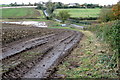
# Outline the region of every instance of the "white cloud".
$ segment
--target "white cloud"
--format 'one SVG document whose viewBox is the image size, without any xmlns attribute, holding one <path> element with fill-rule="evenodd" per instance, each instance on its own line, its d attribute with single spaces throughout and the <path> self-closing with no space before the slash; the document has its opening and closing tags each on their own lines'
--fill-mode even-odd
<svg viewBox="0 0 120 80">
<path fill-rule="evenodd" d="M 81 3 L 79 4 L 88 3 L 93 3 L 103 5 L 107 4 L 105 5 L 111 4 L 115 4 L 119 1 L 117 0 L 52 0 L 53 2 L 57 2 L 70 3 Z M 30 3 L 28 2 L 33 3 L 42 1 L 46 2 L 49 0 L 1 0 L 0 3 L 1 4 L 8 4 L 16 2 L 19 3 Z"/>
</svg>

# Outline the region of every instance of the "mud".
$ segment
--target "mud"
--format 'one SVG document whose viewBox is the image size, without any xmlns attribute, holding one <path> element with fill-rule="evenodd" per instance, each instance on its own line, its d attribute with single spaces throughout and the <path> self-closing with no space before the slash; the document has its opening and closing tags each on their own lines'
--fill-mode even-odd
<svg viewBox="0 0 120 80">
<path fill-rule="evenodd" d="M 79 32 L 70 30 L 62 30 L 61 28 L 61 32 L 59 29 L 57 33 L 56 31 L 55 33 L 44 36 L 31 39 L 26 39 L 26 41 L 20 41 L 20 43 L 14 44 L 15 45 L 5 47 L 5 49 L 3 49 L 3 59 L 2 57 L 3 63 L 3 78 L 48 78 L 57 66 L 63 59 L 65 57 L 66 57 L 77 44 L 80 40 L 82 38 L 83 34 Z M 32 53 L 32 57 L 31 54 L 29 59 L 27 56 L 30 56 L 28 55 L 29 54 L 25 55 L 27 53 Z M 34 54 L 37 53 L 39 54 Z"/>
</svg>

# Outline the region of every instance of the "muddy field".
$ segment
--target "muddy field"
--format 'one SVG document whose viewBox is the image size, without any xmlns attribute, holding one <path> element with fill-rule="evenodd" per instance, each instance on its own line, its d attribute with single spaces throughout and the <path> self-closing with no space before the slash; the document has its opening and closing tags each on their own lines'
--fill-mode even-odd
<svg viewBox="0 0 120 80">
<path fill-rule="evenodd" d="M 2 49 L 2 58 L 1 58 L 3 66 L 2 64 L 3 71 L 2 69 L 3 74 L 2 77 L 5 78 L 45 78 L 49 77 L 51 73 L 55 70 L 56 66 L 61 62 L 64 57 L 68 55 L 73 48 L 76 47 L 77 43 L 79 42 L 83 35 L 82 33 L 70 30 L 58 29 L 40 28 L 39 28 L 32 26 L 17 25 L 9 24 L 3 24 L 2 33 L 2 44 L 3 42 Z"/>
</svg>

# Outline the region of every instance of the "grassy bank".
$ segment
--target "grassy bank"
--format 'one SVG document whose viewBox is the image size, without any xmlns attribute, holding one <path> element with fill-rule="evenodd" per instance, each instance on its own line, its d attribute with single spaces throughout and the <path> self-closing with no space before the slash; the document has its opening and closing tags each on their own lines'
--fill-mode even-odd
<svg viewBox="0 0 120 80">
<path fill-rule="evenodd" d="M 98 17 L 101 9 L 96 8 L 94 9 L 83 9 L 74 8 L 70 9 L 58 9 L 54 12 L 57 14 L 58 14 L 58 12 L 62 10 L 66 10 L 70 12 L 68 13 L 71 14 L 71 17 L 78 17 L 76 18 L 81 17 Z"/>
<path fill-rule="evenodd" d="M 5 18 L 40 18 L 40 16 L 43 17 L 43 13 L 42 15 L 41 11 L 39 11 L 33 8 L 13 8 L 11 9 L 0 9 L 0 13 L 2 13 L 2 16 L 0 17 Z"/>
<path fill-rule="evenodd" d="M 109 66 L 108 65 L 111 60 L 111 53 L 113 52 L 110 48 L 108 44 L 101 42 L 96 38 L 95 34 L 91 33 L 93 32 L 87 31 L 77 30 L 80 31 L 84 33 L 84 36 L 78 45 L 76 49 L 74 49 L 72 53 L 67 57 L 66 57 L 62 63 L 62 64 L 59 65 L 58 68 L 57 72 L 54 74 L 54 78 L 115 78 L 119 77 L 117 76 L 115 71 L 117 70 L 115 68 L 113 69 Z M 66 29 L 68 28 L 63 28 Z M 77 29 L 72 29 L 75 30 Z"/>
<path fill-rule="evenodd" d="M 105 23 L 103 23 L 99 25 L 95 25 L 87 28 L 86 29 L 91 31 L 95 33 L 97 37 L 100 41 L 104 41 L 106 43 L 110 45 L 108 46 L 110 46 L 112 51 L 113 51 L 111 55 L 112 57 L 111 56 L 111 61 L 109 65 L 113 68 L 117 68 L 116 67 L 118 68 L 118 73 L 120 73 L 119 70 L 120 72 L 119 68 L 120 70 L 120 63 L 119 65 L 120 57 L 120 35 L 119 37 L 120 33 L 120 20 L 114 20 L 116 21 L 112 21 Z"/>
</svg>

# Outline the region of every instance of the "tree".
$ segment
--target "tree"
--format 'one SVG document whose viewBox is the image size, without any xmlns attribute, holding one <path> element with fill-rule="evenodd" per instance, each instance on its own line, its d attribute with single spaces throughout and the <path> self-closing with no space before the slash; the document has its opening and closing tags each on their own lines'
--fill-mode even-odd
<svg viewBox="0 0 120 80">
<path fill-rule="evenodd" d="M 29 2 L 28 6 L 32 6 L 33 5 Z"/>
<path fill-rule="evenodd" d="M 49 0 L 46 4 L 46 11 L 49 15 L 49 19 L 50 19 L 55 15 L 53 13 L 55 9 L 55 4 L 50 1 Z"/>
<path fill-rule="evenodd" d="M 116 19 L 120 19 L 120 0 L 117 4 L 112 7 L 112 9 L 113 13 L 116 18 Z"/>
<path fill-rule="evenodd" d="M 37 6 L 37 3 L 35 1 L 34 6 Z"/>
<path fill-rule="evenodd" d="M 78 3 L 74 3 L 76 4 L 76 8 L 80 8 L 80 4 Z"/>
<path fill-rule="evenodd" d="M 38 4 L 37 5 L 37 9 L 45 10 L 43 9 L 46 9 L 42 6 L 44 5 L 40 3 Z"/>
<path fill-rule="evenodd" d="M 63 7 L 63 3 L 59 2 L 56 2 L 55 5 L 56 8 L 62 8 Z"/>
<path fill-rule="evenodd" d="M 14 4 L 12 3 L 10 3 L 10 6 L 14 6 Z"/>
<path fill-rule="evenodd" d="M 17 6 L 17 2 L 16 3 L 15 1 L 14 6 Z"/>
<path fill-rule="evenodd" d="M 69 19 L 70 15 L 68 11 L 63 10 L 59 12 L 58 15 L 59 19 L 61 19 L 64 24 L 65 20 Z"/>
</svg>

